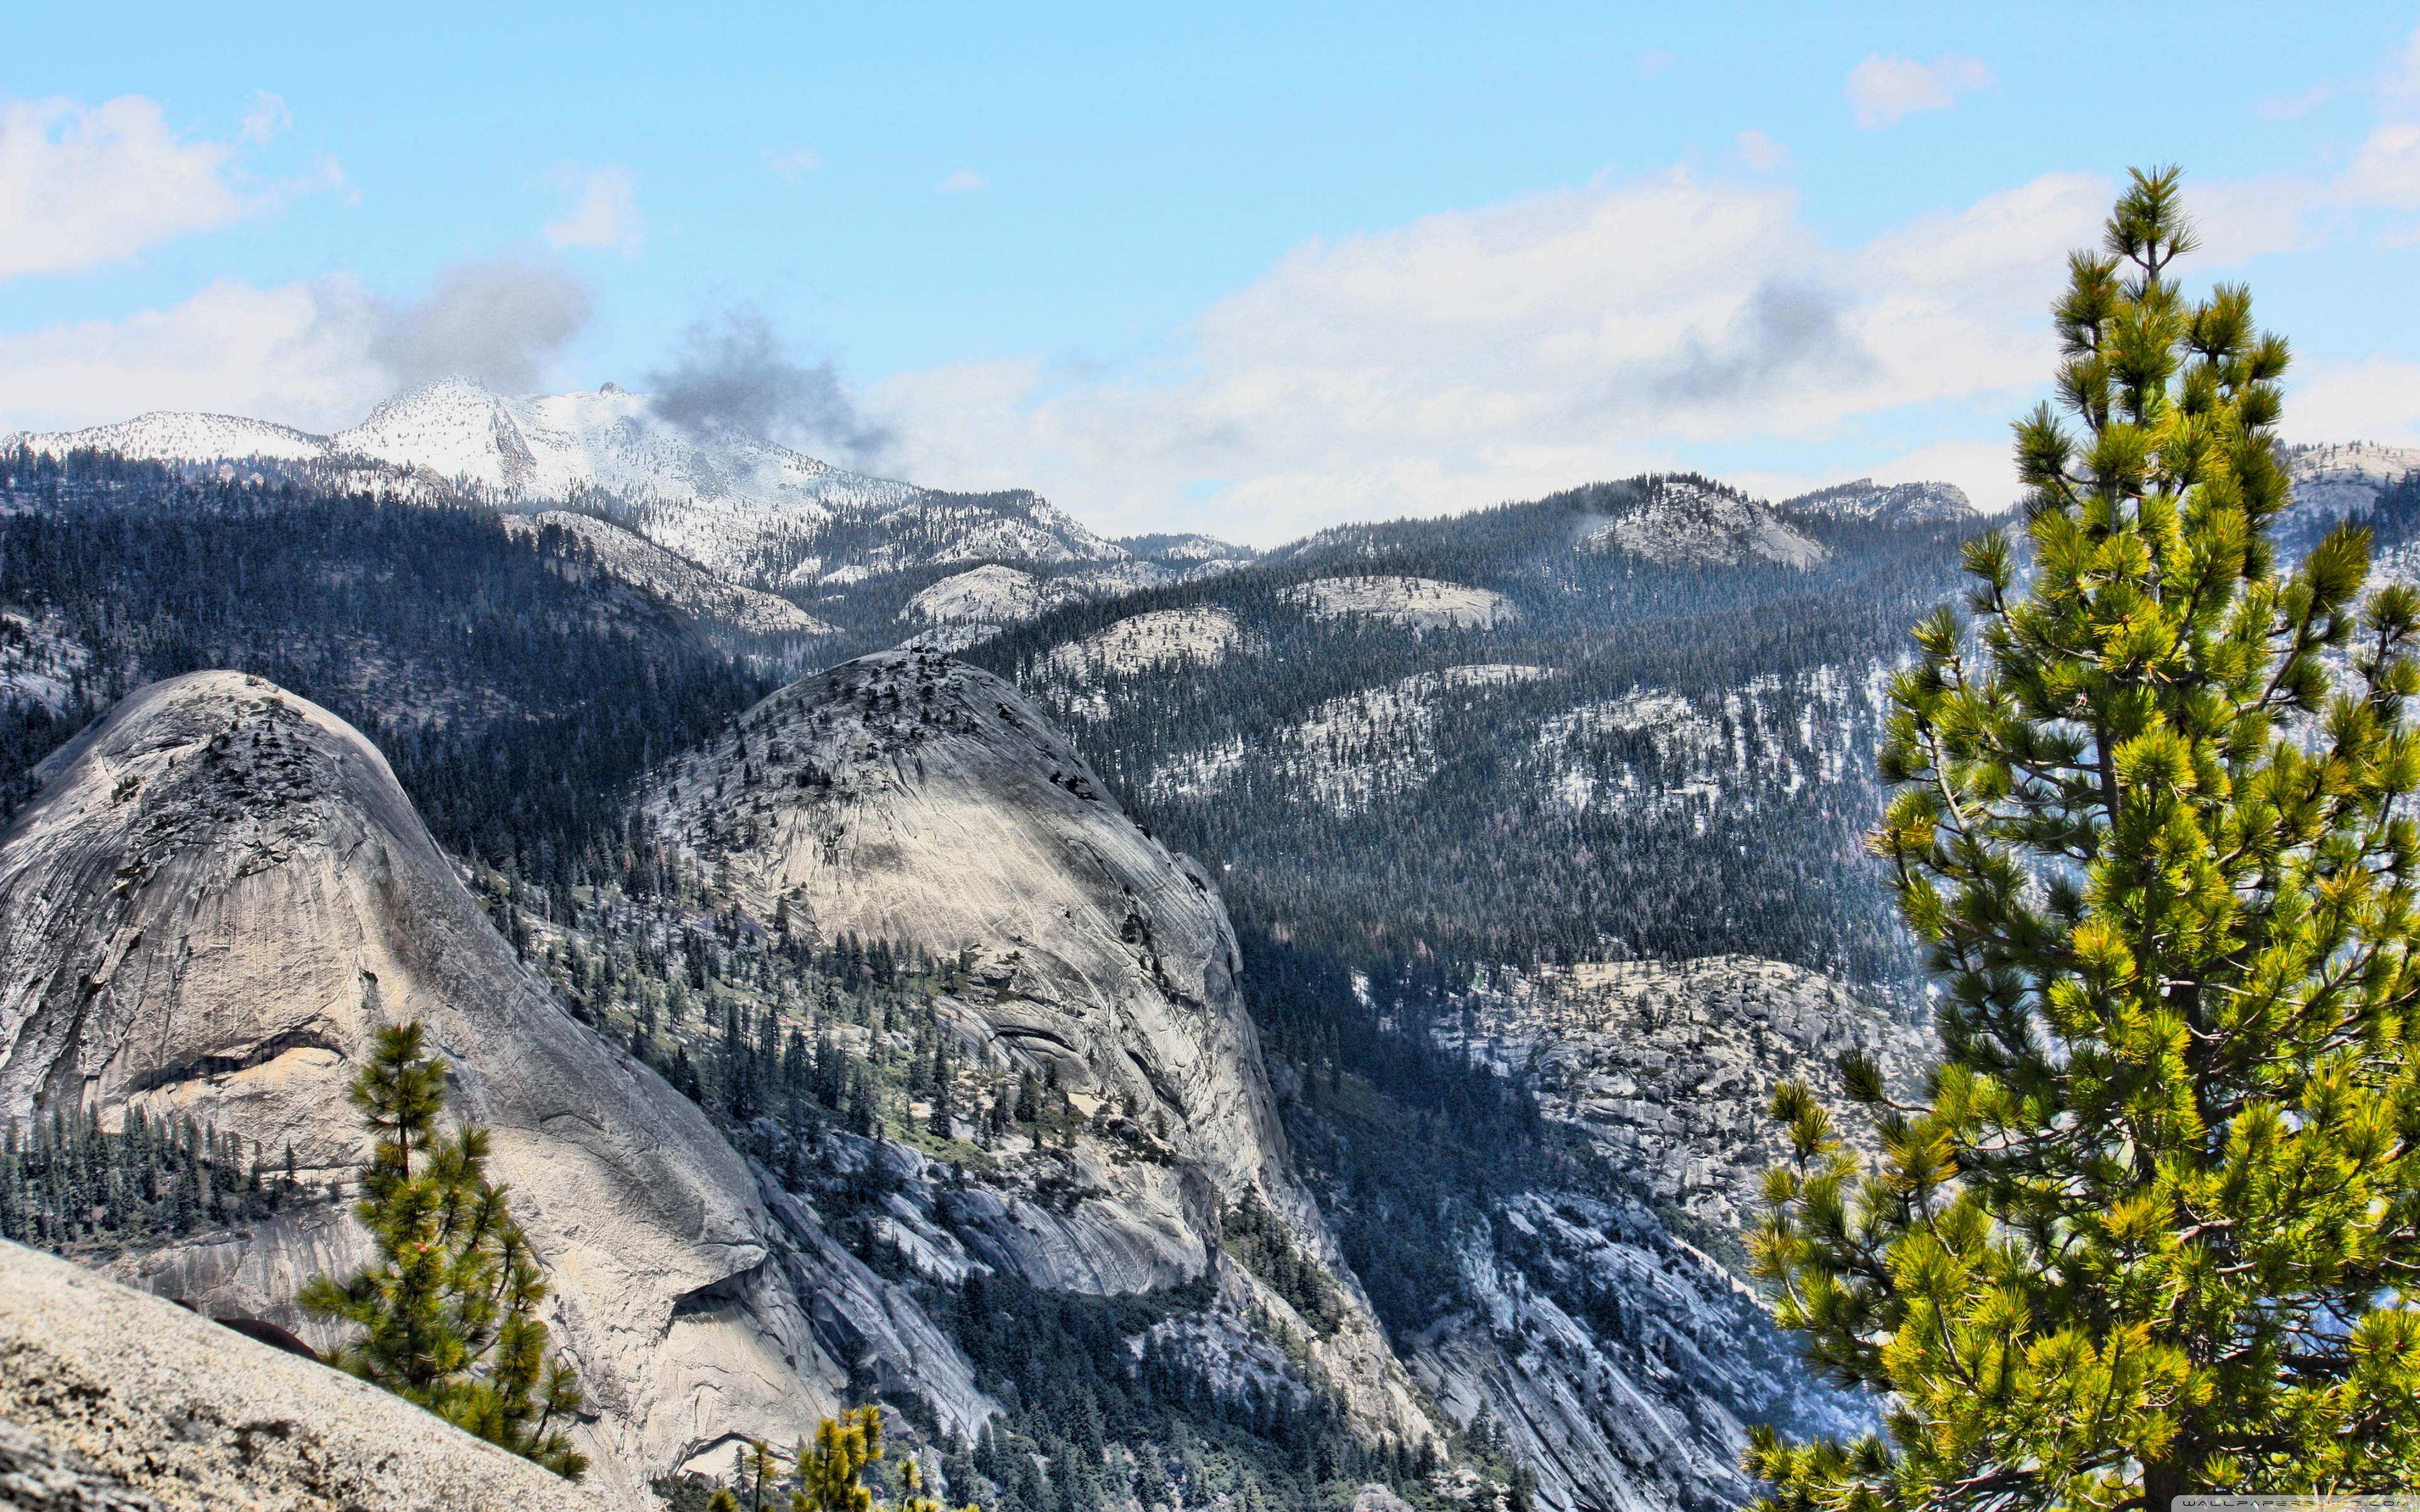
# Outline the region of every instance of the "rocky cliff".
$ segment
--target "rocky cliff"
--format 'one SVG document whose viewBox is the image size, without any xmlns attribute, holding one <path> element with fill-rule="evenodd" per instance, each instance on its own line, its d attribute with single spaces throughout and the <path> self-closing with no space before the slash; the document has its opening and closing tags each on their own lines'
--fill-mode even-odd
<svg viewBox="0 0 2420 1512">
<path fill-rule="evenodd" d="M 836 1403 L 851 1369 L 876 1354 L 963 1426 L 983 1412 L 955 1354 L 918 1319 L 887 1319 L 874 1277 L 861 1278 L 874 1304 L 819 1316 L 809 1299 L 837 1259 L 806 1250 L 760 1198 L 755 1178 L 690 1103 L 575 1022 L 519 964 L 435 849 L 378 750 L 336 717 L 256 678 L 206 671 L 141 689 L 45 764 L 43 790 L 0 839 L 0 1119 L 87 1109 L 109 1127 L 130 1109 L 192 1118 L 272 1153 L 289 1147 L 307 1180 L 342 1179 L 363 1148 L 343 1091 L 378 1025 L 418 1018 L 451 1066 L 450 1112 L 494 1130 L 494 1160 L 554 1284 L 557 1335 L 581 1367 L 596 1419 L 585 1429 L 602 1491 L 644 1505 L 643 1475 L 672 1469 L 731 1431 L 787 1436 Z M 258 1313 L 308 1332 L 289 1299 L 302 1278 L 362 1260 L 365 1238 L 349 1214 L 331 1205 L 121 1259 L 118 1273 L 147 1288 Z"/>
<path fill-rule="evenodd" d="M 1002 1159 L 1003 1180 L 953 1193 L 946 1226 L 922 1242 L 935 1273 L 951 1274 L 961 1250 L 1045 1288 L 1102 1292 L 1164 1288 L 1200 1275 L 1218 1253 L 1220 1211 L 1259 1199 L 1351 1290 L 1350 1277 L 1312 1203 L 1287 1171 L 1284 1142 L 1252 1026 L 1234 982 L 1241 966 L 1233 933 L 1211 879 L 1129 818 L 1079 755 L 1010 684 L 934 652 L 912 650 L 867 656 L 799 681 L 750 710 L 720 742 L 672 764 L 653 783 L 647 808 L 657 827 L 760 921 L 781 917 L 830 942 L 850 935 L 958 963 L 963 987 L 934 1004 L 981 1062 L 1046 1077 L 1099 1118 L 1070 1153 Z M 1403 1374 L 1358 1301 L 1311 1347 L 1320 1371 L 1373 1430 L 1418 1438 L 1429 1431 Z M 1054 1211 L 1032 1191 L 1053 1174 L 1082 1196 Z M 1255 1304 L 1276 1317 L 1292 1310 L 1271 1292 Z"/>
<path fill-rule="evenodd" d="M 1780 962 L 1731 955 L 1674 962 L 1586 963 L 1528 976 L 1500 973 L 1498 990 L 1470 995 L 1466 1018 L 1441 1034 L 1443 1041 L 1533 1087 L 1547 1117 L 1573 1123 L 1648 1196 L 1724 1233 L 1738 1234 L 1761 1213 L 1763 1174 L 1786 1157 L 1786 1139 L 1767 1113 L 1773 1092 L 1783 1080 L 1805 1079 L 1835 1110 L 1845 1134 L 1869 1145 L 1870 1119 L 1838 1096 L 1837 1061 L 1850 1052 L 1871 1057 L 1897 1094 L 1915 1095 L 1933 1052 L 1930 1032 L 1916 1019 L 1815 972 Z"/>
<path fill-rule="evenodd" d="M 1639 1200 L 1532 1190 L 1493 1213 L 1488 1235 L 1469 1237 L 1456 1257 L 1472 1307 L 1434 1327 L 1414 1350 L 1414 1371 L 1458 1421 L 1486 1406 L 1538 1478 L 1542 1504 L 1582 1512 L 1736 1506 L 1752 1489 L 1736 1467 L 1749 1424 L 1771 1421 L 1795 1432 L 1852 1436 L 1873 1426 L 1872 1404 L 1819 1383 L 1741 1277 L 1743 1232 L 1761 1211 L 1762 1174 L 1786 1155 L 1766 1107 L 1779 1082 L 1803 1077 L 1831 1106 L 1846 1136 L 1871 1149 L 1871 1119 L 1838 1095 L 1837 1059 L 1851 1051 L 1871 1057 L 1899 1095 L 1914 1095 L 1929 1062 L 1929 1041 L 1908 1014 L 1820 974 L 1776 961 L 1727 955 L 1679 962 L 1621 962 L 1488 974 L 1435 1031 L 1439 1042 L 1528 1086 L 1545 1117 L 1575 1131 Z"/>
</svg>

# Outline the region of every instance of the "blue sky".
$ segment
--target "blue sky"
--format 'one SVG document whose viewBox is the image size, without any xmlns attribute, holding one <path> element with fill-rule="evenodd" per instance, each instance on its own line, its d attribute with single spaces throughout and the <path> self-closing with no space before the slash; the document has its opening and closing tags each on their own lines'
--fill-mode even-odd
<svg viewBox="0 0 2420 1512">
<path fill-rule="evenodd" d="M 1951 476 L 1990 502 L 2005 497 L 2004 427 L 2049 368 L 2040 305 L 2129 163 L 2184 162 L 2210 233 L 2200 276 L 2243 278 L 2301 356 L 2295 435 L 2420 440 L 2420 9 L 2381 7 L 1717 7 L 727 8 L 702 17 L 665 8 L 14 7 L 1 19 L 0 285 L 0 427 L 95 424 L 150 408 L 209 408 L 334 429 L 411 378 L 462 369 L 506 387 L 644 386 L 700 320 L 761 319 L 799 364 L 830 363 L 860 414 L 798 413 L 783 439 L 874 470 L 944 486 L 1034 486 L 1106 529 L 1200 528 L 1266 542 L 1342 518 L 1469 507 L 1652 466 L 1693 466 L 1776 490 L 1859 474 Z"/>
</svg>

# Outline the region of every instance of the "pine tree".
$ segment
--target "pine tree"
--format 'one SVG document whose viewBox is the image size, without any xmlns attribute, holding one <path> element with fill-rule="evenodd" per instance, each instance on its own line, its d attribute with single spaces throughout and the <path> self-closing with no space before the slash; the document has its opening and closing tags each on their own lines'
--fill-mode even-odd
<svg viewBox="0 0 2420 1512">
<path fill-rule="evenodd" d="M 798 1487 L 790 1501 L 791 1512 L 873 1512 L 887 1505 L 877 1501 L 872 1489 L 862 1483 L 861 1475 L 884 1456 L 880 1408 L 870 1405 L 844 1411 L 839 1419 L 821 1419 L 813 1444 L 800 1443 L 794 1459 Z M 922 1466 L 912 1454 L 903 1462 L 901 1479 L 905 1495 L 891 1512 L 945 1512 L 939 1502 L 923 1491 Z M 971 1505 L 961 1512 L 976 1512 Z"/>
<path fill-rule="evenodd" d="M 2279 568 L 2269 530 L 2290 498 L 2274 442 L 2287 345 L 2255 330 L 2244 288 L 2188 300 L 2170 266 L 2194 244 L 2173 170 L 2135 175 L 2108 223 L 2103 252 L 2074 254 L 2055 320 L 2065 355 L 2056 388 L 2074 432 L 2046 404 L 2016 426 L 2031 581 L 2005 534 L 1970 545 L 1972 625 L 1945 610 L 1917 628 L 1920 662 L 1897 679 L 1882 772 L 1899 789 L 1871 840 L 1937 980 L 1941 1063 L 1917 1104 L 1893 1103 L 1869 1062 L 1844 1063 L 1848 1094 L 1874 1108 L 1884 1153 L 1874 1169 L 1848 1151 L 1804 1085 L 1776 1095 L 1795 1161 L 1772 1174 L 1754 1252 L 1783 1322 L 1834 1377 L 1889 1394 L 1885 1437 L 1792 1445 L 1760 1428 L 1746 1463 L 1772 1487 L 1760 1508 L 2164 1508 L 2180 1491 L 2388 1490 L 2420 1480 L 2420 1091 L 2405 1040 L 2420 976 L 2411 953 L 2420 756 L 2407 715 L 2420 594 L 2393 586 L 2364 598 L 2368 535 L 2340 527 L 2291 571 Z"/>
<path fill-rule="evenodd" d="M 315 1319 L 351 1324 L 360 1332 L 331 1355 L 331 1363 L 427 1409 L 457 1425 L 576 1481 L 588 1465 L 562 1429 L 582 1399 L 574 1371 L 548 1351 L 549 1330 L 536 1314 L 549 1289 L 523 1233 L 509 1214 L 505 1190 L 487 1180 L 488 1132 L 466 1124 L 449 1138 L 437 1131 L 448 1067 L 425 1052 L 424 1027 L 415 1023 L 380 1028 L 375 1051 L 349 1092 L 375 1143 L 361 1174 L 357 1213 L 378 1247 L 379 1262 L 341 1282 L 323 1274 L 307 1283 L 297 1299 Z"/>
</svg>

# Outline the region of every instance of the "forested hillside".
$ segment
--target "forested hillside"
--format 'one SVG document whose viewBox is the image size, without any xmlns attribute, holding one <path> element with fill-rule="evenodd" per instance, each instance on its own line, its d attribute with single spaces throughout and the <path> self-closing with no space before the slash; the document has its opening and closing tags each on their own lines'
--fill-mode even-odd
<svg viewBox="0 0 2420 1512">
<path fill-rule="evenodd" d="M 593 549 L 566 531 L 514 532 L 489 508 L 396 502 L 288 485 L 259 487 L 183 478 L 163 466 L 83 453 L 61 462 L 22 455 L 9 462 L 0 544 L 0 801 L 10 813 L 24 800 L 32 764 L 129 690 L 156 679 L 211 667 L 256 672 L 338 712 L 378 742 L 442 845 L 537 883 L 563 884 L 627 864 L 623 807 L 629 779 L 655 761 L 701 738 L 773 686 L 774 674 L 700 639 L 679 615 L 597 568 Z"/>
<path fill-rule="evenodd" d="M 1336 530 L 1222 578 L 1065 608 L 967 653 L 1039 694 L 1127 801 L 1185 848 L 1216 859 L 1237 913 L 1275 933 L 1378 963 L 1435 954 L 1490 961 L 1748 951 L 1871 982 L 1900 979 L 1910 963 L 1857 842 L 1876 807 L 1869 764 L 1886 675 L 1916 614 L 1954 593 L 1959 543 L 1978 523 L 1792 519 L 1789 531 L 1822 552 L 1807 566 L 1739 552 L 1628 549 L 1619 531 L 1668 481 L 1641 479 L 1457 517 Z M 1323 585 L 1389 578 L 1432 585 L 1357 609 Z M 1689 494 L 1727 494 L 1705 480 L 1684 479 Z"/>
</svg>

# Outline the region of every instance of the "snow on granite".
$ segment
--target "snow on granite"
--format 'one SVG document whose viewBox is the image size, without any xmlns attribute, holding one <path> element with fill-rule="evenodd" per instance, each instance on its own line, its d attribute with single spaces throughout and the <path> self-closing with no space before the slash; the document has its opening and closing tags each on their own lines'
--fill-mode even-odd
<svg viewBox="0 0 2420 1512">
<path fill-rule="evenodd" d="M 1216 666 L 1244 640 L 1237 618 L 1225 609 L 1203 606 L 1146 612 L 1119 621 L 1098 632 L 1054 648 L 1048 660 L 1054 672 L 1078 679 L 1106 675 L 1131 675 L 1179 663 L 1203 667 Z"/>
<path fill-rule="evenodd" d="M 1387 575 L 1318 579 L 1285 590 L 1280 597 L 1318 619 L 1360 615 L 1423 630 L 1463 627 L 1487 628 L 1518 617 L 1518 609 L 1506 595 L 1483 589 L 1428 578 Z"/>
</svg>

